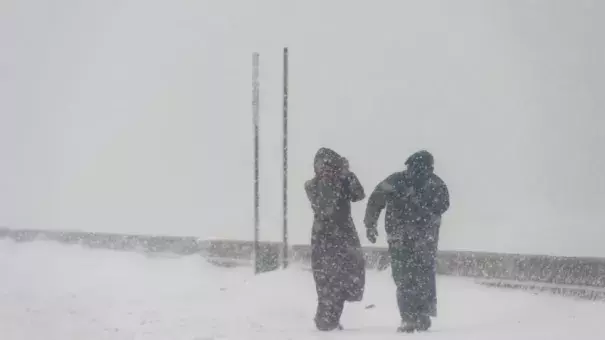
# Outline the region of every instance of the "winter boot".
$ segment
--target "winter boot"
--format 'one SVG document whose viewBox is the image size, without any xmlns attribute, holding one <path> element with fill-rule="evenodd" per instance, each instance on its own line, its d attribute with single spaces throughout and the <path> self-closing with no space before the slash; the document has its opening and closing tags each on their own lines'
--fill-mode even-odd
<svg viewBox="0 0 605 340">
<path fill-rule="evenodd" d="M 412 333 L 416 331 L 417 330 L 417 326 L 415 322 L 408 322 L 402 321 L 401 325 L 398 327 L 397 332 L 402 333 Z"/>
<path fill-rule="evenodd" d="M 420 315 L 416 323 L 417 332 L 418 331 L 422 332 L 426 331 L 430 328 L 432 324 L 430 316 L 426 315 Z"/>
<path fill-rule="evenodd" d="M 322 331 L 326 331 L 343 330 L 343 328 L 340 322 L 331 320 L 328 318 L 317 318 L 317 316 L 314 320 L 316 326 L 318 330 Z"/>
</svg>

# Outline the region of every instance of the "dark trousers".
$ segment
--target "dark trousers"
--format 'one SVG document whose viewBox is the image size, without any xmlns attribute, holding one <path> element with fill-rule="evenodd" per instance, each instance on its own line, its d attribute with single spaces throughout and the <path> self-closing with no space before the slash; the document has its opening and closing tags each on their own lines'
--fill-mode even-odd
<svg viewBox="0 0 605 340">
<path fill-rule="evenodd" d="M 436 316 L 436 309 L 435 250 L 425 247 L 419 247 L 417 242 L 409 240 L 389 240 L 389 251 L 391 259 L 392 275 L 397 288 L 397 301 L 400 314 L 402 321 L 407 323 L 424 324 L 430 321 L 430 316 Z"/>
</svg>

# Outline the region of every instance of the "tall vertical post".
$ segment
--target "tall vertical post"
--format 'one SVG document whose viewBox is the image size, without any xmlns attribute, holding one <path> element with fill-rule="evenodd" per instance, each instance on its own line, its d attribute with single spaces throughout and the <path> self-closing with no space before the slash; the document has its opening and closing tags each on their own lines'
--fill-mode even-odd
<svg viewBox="0 0 605 340">
<path fill-rule="evenodd" d="M 286 46 L 283 51 L 283 248 L 282 253 L 283 267 L 287 269 L 288 263 L 288 49 Z"/>
<path fill-rule="evenodd" d="M 252 56 L 252 106 L 254 135 L 254 188 L 254 262 L 255 274 L 258 274 L 261 270 L 261 261 L 262 257 L 260 252 L 259 239 L 259 205 L 260 201 L 259 182 L 259 101 L 259 94 L 260 90 L 259 77 L 259 54 L 255 52 Z"/>
</svg>

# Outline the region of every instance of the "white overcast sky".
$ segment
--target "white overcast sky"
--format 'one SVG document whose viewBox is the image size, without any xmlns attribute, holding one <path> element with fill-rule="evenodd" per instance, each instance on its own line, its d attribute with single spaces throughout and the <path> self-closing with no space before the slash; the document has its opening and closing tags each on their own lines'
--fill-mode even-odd
<svg viewBox="0 0 605 340">
<path fill-rule="evenodd" d="M 605 256 L 605 177 L 605 95 L 605 1 L 529 1 L 482 0 L 262 1 L 228 0 L 212 1 L 158 0 L 4 0 L 0 14 L 0 224 L 18 228 L 76 229 L 91 231 L 191 235 L 205 238 L 252 238 L 252 175 L 251 52 L 261 53 L 262 207 L 262 239 L 281 239 L 281 49 L 288 45 L 291 57 L 290 222 L 293 243 L 309 242 L 311 215 L 302 186 L 312 174 L 312 157 L 318 146 L 330 146 L 349 158 L 369 194 L 380 179 L 402 168 L 407 155 L 422 147 L 435 153 L 437 171 L 450 185 L 453 206 L 443 223 L 441 248 L 577 255 Z M 354 206 L 359 232 L 365 202 Z"/>
</svg>

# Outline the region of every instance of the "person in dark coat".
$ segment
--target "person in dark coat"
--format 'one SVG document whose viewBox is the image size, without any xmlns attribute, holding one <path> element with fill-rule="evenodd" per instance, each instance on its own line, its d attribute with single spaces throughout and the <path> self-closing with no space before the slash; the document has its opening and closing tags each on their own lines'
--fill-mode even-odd
<svg viewBox="0 0 605 340">
<path fill-rule="evenodd" d="M 431 316 L 435 318 L 437 301 L 436 290 L 436 260 L 441 219 L 442 215 L 448 210 L 450 205 L 448 188 L 442 179 L 434 173 L 434 158 L 428 151 L 422 150 L 411 155 L 406 162 L 407 170 L 394 173 L 378 184 L 368 200 L 364 221 L 369 241 L 374 243 L 378 234 L 377 229 L 377 222 L 382 210 L 386 207 L 385 228 L 391 260 L 392 275 L 397 287 L 397 300 L 402 323 L 398 330 L 402 332 L 427 331 L 431 325 Z"/>
<path fill-rule="evenodd" d="M 326 148 L 320 148 L 316 154 L 314 163 L 315 177 L 305 183 L 305 190 L 311 205 L 314 217 L 311 241 L 311 260 L 318 301 L 314 320 L 317 328 L 323 331 L 342 329 L 340 325 L 340 318 L 346 301 L 361 301 L 364 293 L 365 283 L 365 263 L 359 237 L 351 215 L 351 202 L 357 202 L 365 198 L 364 190 L 357 177 L 348 167 L 348 161 L 333 150 Z"/>
</svg>

